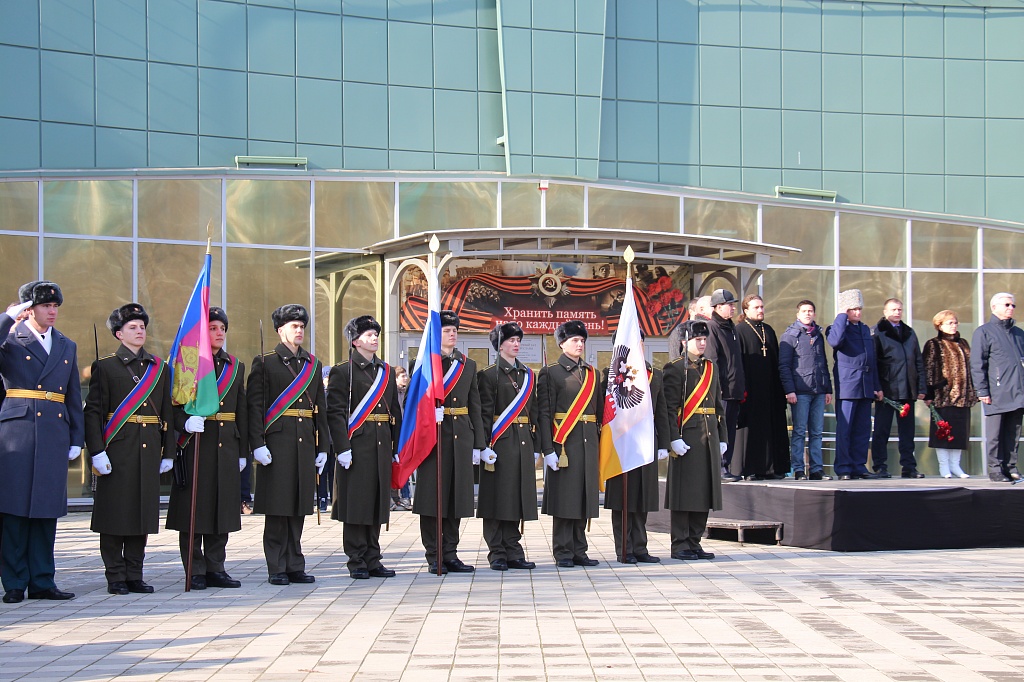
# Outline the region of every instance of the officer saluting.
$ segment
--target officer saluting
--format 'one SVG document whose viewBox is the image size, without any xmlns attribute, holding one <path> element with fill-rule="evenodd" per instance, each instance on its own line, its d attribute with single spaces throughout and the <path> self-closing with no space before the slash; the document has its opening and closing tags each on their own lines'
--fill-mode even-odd
<svg viewBox="0 0 1024 682">
<path fill-rule="evenodd" d="M 174 418 L 183 452 L 187 483 L 186 487 L 172 486 L 167 516 L 167 529 L 179 530 L 179 543 L 183 566 L 188 567 L 188 555 L 192 482 L 195 474 L 197 484 L 191 589 L 200 590 L 207 587 L 236 588 L 242 585 L 225 572 L 226 546 L 229 532 L 241 530 L 240 507 L 234 502 L 240 497 L 240 472 L 248 462 L 248 412 L 244 387 L 245 365 L 224 350 L 228 321 L 226 313 L 221 307 L 209 307 L 209 331 L 219 395 L 219 409 L 216 414 L 207 416 L 189 416 L 181 406 L 175 407 Z M 197 475 L 192 469 L 195 458 L 195 433 L 201 433 Z"/>
<path fill-rule="evenodd" d="M 533 371 L 517 360 L 524 331 L 514 322 L 501 325 L 491 331 L 489 337 L 492 345 L 499 354 L 495 364 L 479 371 L 478 378 L 482 416 L 490 446 L 484 450 L 484 465 L 481 469 L 477 515 L 483 520 L 483 534 L 489 548 L 488 559 L 492 570 L 533 569 L 537 564 L 526 560 L 519 528 L 520 520 L 534 520 L 538 519 L 535 468 L 539 447 L 535 443 L 533 431 L 537 422 L 536 380 Z"/>
<path fill-rule="evenodd" d="M 380 526 L 388 521 L 390 508 L 390 487 L 393 457 L 401 428 L 401 409 L 397 402 L 397 389 L 393 369 L 376 356 L 381 328 L 373 316 L 365 315 L 351 319 L 343 330 L 350 343 L 350 361 L 334 366 L 330 371 L 327 393 L 328 420 L 337 458 L 332 519 L 344 522 L 343 540 L 352 579 L 384 578 L 393 577 L 396 572 L 381 565 Z"/>
<path fill-rule="evenodd" d="M 264 549 L 270 584 L 311 583 L 316 579 L 305 572 L 305 558 L 300 547 L 305 516 L 313 513 L 316 471 L 326 464 L 329 440 L 325 417 L 326 405 L 321 383 L 322 369 L 320 362 L 302 347 L 309 316 L 305 308 L 297 304 L 286 304 L 272 312 L 272 322 L 281 342 L 272 351 L 254 358 L 247 385 L 249 441 L 255 460 L 262 465 L 256 476 L 255 512 L 265 514 Z"/>
<path fill-rule="evenodd" d="M 552 516 L 553 554 L 558 567 L 593 566 L 600 562 L 587 556 L 588 545 L 585 532 L 587 519 L 599 516 L 598 417 L 602 402 L 597 390 L 600 382 L 596 370 L 582 359 L 588 334 L 583 322 L 574 320 L 561 324 L 555 331 L 556 340 L 563 351 L 558 361 L 541 370 L 538 380 L 539 415 L 538 430 L 548 472 L 545 482 L 542 512 Z"/>
<path fill-rule="evenodd" d="M 132 303 L 113 310 L 106 326 L 121 343 L 116 352 L 94 362 L 85 412 L 86 442 L 92 455 L 92 466 L 97 478 L 91 529 L 100 534 L 100 547 L 110 594 L 151 593 L 154 589 L 143 581 L 143 564 L 148 534 L 159 532 L 159 510 L 160 474 L 170 469 L 161 460 L 174 454 L 173 415 L 167 365 L 144 349 L 149 317 L 142 305 Z"/>
<path fill-rule="evenodd" d="M 74 598 L 74 593 L 60 591 L 55 584 L 54 546 L 57 518 L 67 514 L 67 483 L 68 461 L 79 457 L 84 438 L 83 418 L 75 343 L 53 328 L 63 296 L 58 284 L 46 281 L 25 283 L 19 290 L 19 303 L 0 316 L 0 371 L 6 392 L 0 411 L 0 461 L 4 470 L 0 482 L 0 523 L 2 527 L 2 579 L 5 604 L 22 602 L 27 588 L 29 599 L 64 600 Z M 28 318 L 16 324 L 17 319 L 27 310 Z"/>
</svg>

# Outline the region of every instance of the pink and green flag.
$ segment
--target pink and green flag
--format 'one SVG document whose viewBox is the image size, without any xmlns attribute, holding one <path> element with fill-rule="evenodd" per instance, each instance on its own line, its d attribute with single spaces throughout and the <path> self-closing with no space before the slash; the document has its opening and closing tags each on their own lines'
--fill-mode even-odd
<svg viewBox="0 0 1024 682">
<path fill-rule="evenodd" d="M 205 417 L 216 413 L 219 408 L 219 399 L 215 369 L 209 335 L 209 297 L 211 262 L 211 254 L 207 252 L 202 269 L 185 310 L 173 344 L 170 358 L 172 403 L 183 406 L 186 413 Z"/>
</svg>

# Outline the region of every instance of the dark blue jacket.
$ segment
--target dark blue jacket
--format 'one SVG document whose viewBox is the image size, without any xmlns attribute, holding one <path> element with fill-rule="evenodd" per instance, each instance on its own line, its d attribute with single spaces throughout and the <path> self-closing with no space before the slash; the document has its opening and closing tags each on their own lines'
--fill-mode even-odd
<svg viewBox="0 0 1024 682">
<path fill-rule="evenodd" d="M 834 363 L 833 372 L 837 399 L 874 399 L 874 392 L 881 391 L 874 346 L 869 327 L 862 323 L 853 324 L 848 322 L 847 314 L 843 312 L 838 315 L 826 331 L 826 337 L 834 352 Z"/>
<path fill-rule="evenodd" d="M 872 330 L 881 386 L 886 397 L 901 402 L 916 400 L 917 395 L 924 395 L 927 389 L 923 357 L 918 339 L 913 329 L 905 323 L 901 323 L 896 327 L 883 317 Z"/>
<path fill-rule="evenodd" d="M 1016 327 L 1012 319 L 1004 321 L 992 316 L 989 322 L 977 328 L 972 336 L 971 371 L 978 397 L 991 396 L 991 405 L 983 404 L 984 414 L 989 415 L 1000 414 L 1024 408 L 1024 332 Z"/>
<path fill-rule="evenodd" d="M 780 347 L 779 360 L 782 385 L 785 394 L 832 394 L 832 386 L 825 349 L 825 342 L 821 327 L 812 321 L 812 333 L 807 333 L 802 323 L 796 321 L 785 330 L 780 339 Z"/>
<path fill-rule="evenodd" d="M 71 445 L 84 445 L 84 421 L 75 343 L 54 328 L 49 356 L 24 321 L 15 325 L 11 317 L 0 312 L 0 370 L 6 390 L 17 389 L 51 391 L 65 396 L 65 402 L 6 396 L 0 408 L 0 461 L 2 468 L 0 479 L 0 513 L 32 518 L 59 518 L 67 513 L 68 452 Z"/>
</svg>

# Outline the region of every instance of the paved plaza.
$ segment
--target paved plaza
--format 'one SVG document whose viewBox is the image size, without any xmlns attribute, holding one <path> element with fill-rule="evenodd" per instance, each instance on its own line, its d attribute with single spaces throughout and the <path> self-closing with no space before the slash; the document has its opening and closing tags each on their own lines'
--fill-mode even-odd
<svg viewBox="0 0 1024 682">
<path fill-rule="evenodd" d="M 244 586 L 184 593 L 176 533 L 164 531 L 150 539 L 145 576 L 157 589 L 152 595 L 108 596 L 95 535 L 88 530 L 89 514 L 73 513 L 58 525 L 58 586 L 79 595 L 70 602 L 29 601 L 0 607 L 0 680 L 281 680 L 585 680 L 1024 680 L 1024 549 L 1005 549 L 845 554 L 715 540 L 705 541 L 717 560 L 684 563 L 669 559 L 668 535 L 652 533 L 651 550 L 665 559 L 661 565 L 622 565 L 615 562 L 608 511 L 603 513 L 590 531 L 591 556 L 602 561 L 598 568 L 555 569 L 550 556 L 548 518 L 527 524 L 525 544 L 537 570 L 499 573 L 488 570 L 479 519 L 466 520 L 460 557 L 481 569 L 474 575 L 436 576 L 426 573 L 415 515 L 394 512 L 391 528 L 381 536 L 386 565 L 399 571 L 396 579 L 353 581 L 347 577 L 339 523 L 308 517 L 303 546 L 315 585 L 270 586 L 262 556 L 262 516 L 243 517 L 243 530 L 230 536 L 228 569 Z"/>
</svg>

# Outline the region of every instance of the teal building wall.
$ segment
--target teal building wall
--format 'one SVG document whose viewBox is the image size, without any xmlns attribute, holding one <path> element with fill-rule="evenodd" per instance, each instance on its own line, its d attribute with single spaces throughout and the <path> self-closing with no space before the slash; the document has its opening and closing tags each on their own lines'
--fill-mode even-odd
<svg viewBox="0 0 1024 682">
<path fill-rule="evenodd" d="M 840 202 L 1024 222 L 1024 3 L 863 3 L 833 0 L 148 0 L 6 0 L 0 4 L 0 175 L 32 170 L 226 167 L 236 154 L 306 156 L 310 169 L 468 171 L 635 181 L 772 195 L 777 184 L 837 191 Z"/>
</svg>

